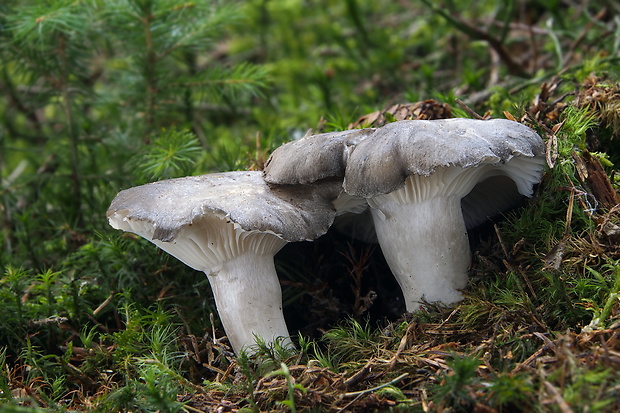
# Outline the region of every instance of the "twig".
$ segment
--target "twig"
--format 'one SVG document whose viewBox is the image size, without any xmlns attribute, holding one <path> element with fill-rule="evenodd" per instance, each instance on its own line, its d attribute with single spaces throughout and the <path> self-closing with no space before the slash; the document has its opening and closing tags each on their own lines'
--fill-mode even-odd
<svg viewBox="0 0 620 413">
<path fill-rule="evenodd" d="M 529 290 L 535 300 L 538 299 L 537 295 L 527 275 L 520 266 L 519 266 L 516 270 L 521 276 L 525 282 L 528 287 Z M 537 324 L 538 324 L 543 327 L 545 327 L 541 322 L 536 319 Z"/>
<path fill-rule="evenodd" d="M 584 28 L 578 37 L 574 40 L 570 46 L 567 54 L 564 62 L 569 62 L 573 57 L 578 46 L 584 41 L 594 25 L 594 21 L 590 21 Z M 593 17 L 595 21 L 599 21 L 603 19 L 608 12 L 607 8 L 604 7 Z"/>
<path fill-rule="evenodd" d="M 551 350 L 557 354 L 557 345 L 547 337 L 543 334 L 539 332 L 534 332 L 533 335 L 538 338 L 544 342 L 543 346 L 541 347 L 524 361 L 518 364 L 512 371 L 513 374 L 518 371 L 522 368 L 527 366 L 533 361 L 539 357 L 545 350 Z"/>
<path fill-rule="evenodd" d="M 510 55 L 508 51 L 502 42 L 502 39 L 495 38 L 485 31 L 469 22 L 465 21 L 450 10 L 445 10 L 429 0 L 423 0 L 424 3 L 436 13 L 443 17 L 456 28 L 474 39 L 486 41 L 492 49 L 494 49 L 507 68 L 510 73 L 517 76 L 527 78 L 531 77 L 530 73 Z"/>
<path fill-rule="evenodd" d="M 456 103 L 466 112 L 475 119 L 482 120 L 485 118 L 481 116 L 472 109 L 464 102 L 461 100 L 457 98 L 456 100 L 455 98 Z"/>
<path fill-rule="evenodd" d="M 566 213 L 565 229 L 563 238 L 567 239 L 570 235 L 570 231 L 572 220 L 574 206 L 575 192 L 576 191 L 571 191 L 570 193 L 569 202 Z"/>
<path fill-rule="evenodd" d="M 222 382 L 227 379 L 228 375 L 229 376 L 236 364 L 236 362 L 232 362 L 228 367 L 219 381 Z"/>
<path fill-rule="evenodd" d="M 543 334 L 539 332 L 534 332 L 533 334 L 544 342 L 546 347 L 556 352 L 557 347 L 556 344 Z"/>
<path fill-rule="evenodd" d="M 457 307 L 453 309 L 453 311 L 449 314 L 447 318 L 441 322 L 437 329 L 440 329 L 447 324 L 456 313 L 460 310 L 460 306 L 457 306 Z"/>
<path fill-rule="evenodd" d="M 532 295 L 536 300 L 537 296 L 533 287 L 529 279 L 525 273 L 521 270 L 516 269 L 509 261 L 511 258 L 502 237 L 498 226 L 495 223 L 494 227 L 498 240 L 505 256 L 505 258 L 503 261 L 509 270 L 515 271 L 519 274 L 526 284 L 531 295 Z"/>
<path fill-rule="evenodd" d="M 404 373 L 391 381 L 382 385 L 374 387 L 373 388 L 355 392 L 346 393 L 342 396 L 344 397 L 357 396 L 353 400 L 346 404 L 346 405 L 337 411 L 339 413 L 344 411 L 356 401 L 365 394 L 373 392 L 396 383 L 404 378 L 410 374 L 408 373 Z"/>
<path fill-rule="evenodd" d="M 200 410 L 188 405 L 185 405 L 181 408 L 183 409 L 198 413 L 204 413 L 204 411 Z"/>
<path fill-rule="evenodd" d="M 371 365 L 376 361 L 372 357 L 366 364 L 366 365 L 357 372 L 343 383 L 347 389 L 358 383 L 366 377 L 371 368 Z"/>
<path fill-rule="evenodd" d="M 93 312 L 93 316 L 97 316 L 99 312 L 101 312 L 111 301 L 115 294 L 116 293 L 112 292 L 110 294 L 106 300 L 96 308 Z"/>
<path fill-rule="evenodd" d="M 529 364 L 541 355 L 548 348 L 547 345 L 544 345 L 541 347 L 524 361 L 515 366 L 511 372 L 511 374 L 513 374 L 517 372 L 523 368 L 528 367 L 529 369 Z"/>
<path fill-rule="evenodd" d="M 563 398 L 558 389 L 549 382 L 545 380 L 544 384 L 547 389 L 552 395 L 559 408 L 562 413 L 572 413 L 574 412 Z"/>
<path fill-rule="evenodd" d="M 400 355 L 404 350 L 408 340 L 408 337 L 413 327 L 417 326 L 417 323 L 413 322 L 411 322 L 408 327 L 399 344 L 399 346 L 396 352 L 390 361 L 388 369 L 390 370 L 393 369 Z"/>
<path fill-rule="evenodd" d="M 363 390 L 354 392 L 345 393 L 342 397 L 348 397 L 361 395 L 373 392 L 381 389 L 396 383 L 409 375 L 409 373 L 404 373 L 387 383 L 368 389 Z"/>
<path fill-rule="evenodd" d="M 92 321 L 95 324 L 103 331 L 108 334 L 110 333 L 110 332 L 109 328 L 101 323 L 91 315 L 87 313 L 86 312 L 86 317 Z"/>
<path fill-rule="evenodd" d="M 211 312 L 209 315 L 211 327 L 212 327 L 212 340 L 213 344 L 218 344 L 218 342 L 216 338 L 215 326 L 214 321 L 214 314 Z"/>
</svg>

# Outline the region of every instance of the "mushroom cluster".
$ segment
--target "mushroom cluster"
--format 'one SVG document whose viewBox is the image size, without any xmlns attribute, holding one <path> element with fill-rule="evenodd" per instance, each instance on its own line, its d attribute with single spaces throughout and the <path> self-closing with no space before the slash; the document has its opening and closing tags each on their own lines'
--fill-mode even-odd
<svg viewBox="0 0 620 413">
<path fill-rule="evenodd" d="M 282 145 L 271 154 L 263 172 L 239 171 L 165 180 L 121 191 L 113 201 L 107 213 L 109 222 L 114 228 L 137 233 L 196 270 L 205 272 L 211 285 L 222 324 L 235 352 L 251 351 L 257 335 L 269 344 L 282 337 L 284 345 L 292 345 L 283 316 L 281 290 L 273 261 L 274 255 L 288 242 L 311 241 L 326 233 L 331 226 L 343 222 L 342 228 L 351 228 L 350 222 L 355 222 L 364 238 L 377 240 L 389 266 L 402 289 L 408 311 L 416 311 L 425 302 L 452 304 L 462 299 L 460 290 L 466 287 L 471 256 L 466 230 L 513 206 L 523 198 L 533 196 L 533 187 L 541 178 L 544 162 L 543 141 L 533 130 L 512 120 L 446 119 L 399 121 L 381 127 L 313 135 Z"/>
</svg>

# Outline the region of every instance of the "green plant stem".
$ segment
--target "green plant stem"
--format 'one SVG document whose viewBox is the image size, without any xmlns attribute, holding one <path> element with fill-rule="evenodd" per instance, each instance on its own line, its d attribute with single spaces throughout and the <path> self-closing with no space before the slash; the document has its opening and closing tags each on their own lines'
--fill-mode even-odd
<svg viewBox="0 0 620 413">
<path fill-rule="evenodd" d="M 359 50 L 364 58 L 368 58 L 368 53 L 367 49 L 373 46 L 373 43 L 366 29 L 359 7 L 357 0 L 347 0 L 346 3 L 349 16 L 357 30 L 358 35 L 361 39 L 362 45 Z"/>
<path fill-rule="evenodd" d="M 287 384 L 288 402 L 287 404 L 290 409 L 291 413 L 296 413 L 295 401 L 294 396 L 294 384 L 288 368 L 285 363 L 281 363 L 281 370 L 286 379 Z"/>
<path fill-rule="evenodd" d="M 551 39 L 553 43 L 556 56 L 558 61 L 557 66 L 557 70 L 560 71 L 564 68 L 565 61 L 561 45 L 557 35 L 553 29 L 553 20 L 549 20 L 547 23 L 548 32 Z"/>
<path fill-rule="evenodd" d="M 148 136 L 152 129 L 154 121 L 156 87 L 156 77 L 155 68 L 157 61 L 157 57 L 153 47 L 151 29 L 152 15 L 149 9 L 147 9 L 142 20 L 144 27 L 146 54 L 146 64 L 144 69 L 146 84 L 146 99 L 145 122 L 145 126 L 144 137 L 146 142 L 148 140 Z"/>
<path fill-rule="evenodd" d="M 73 197 L 72 197 L 76 226 L 81 227 L 83 223 L 81 208 L 82 204 L 79 153 L 79 147 L 80 139 L 78 131 L 75 125 L 75 121 L 73 112 L 71 95 L 69 91 L 69 70 L 66 52 L 66 37 L 61 34 L 58 50 L 61 63 L 61 84 L 62 108 L 66 118 L 66 123 L 70 138 L 70 144 L 71 176 Z"/>
<path fill-rule="evenodd" d="M 409 373 L 404 373 L 389 382 L 372 388 L 354 392 L 345 393 L 344 396 L 345 397 L 357 396 L 360 395 L 373 392 L 394 384 L 398 382 L 409 375 Z"/>
<path fill-rule="evenodd" d="M 609 296 L 601 313 L 600 319 L 601 323 L 605 322 L 611 315 L 612 309 L 615 303 L 618 299 L 620 295 L 620 266 L 617 266 L 615 270 L 615 277 L 614 286 L 612 291 Z"/>
<path fill-rule="evenodd" d="M 5 158 L 3 154 L 6 153 L 4 143 L 5 141 L 3 133 L 0 136 L 0 192 L 3 196 L 0 205 L 0 211 L 2 214 L 0 221 L 0 225 L 2 229 L 3 245 L 4 249 L 6 252 L 7 256 L 11 256 L 12 247 L 11 238 L 11 228 L 10 209 L 7 200 L 4 196 L 4 181 L 3 177 L 4 175 L 3 170 L 5 166 Z M 0 261 L 1 266 L 2 261 Z"/>
</svg>

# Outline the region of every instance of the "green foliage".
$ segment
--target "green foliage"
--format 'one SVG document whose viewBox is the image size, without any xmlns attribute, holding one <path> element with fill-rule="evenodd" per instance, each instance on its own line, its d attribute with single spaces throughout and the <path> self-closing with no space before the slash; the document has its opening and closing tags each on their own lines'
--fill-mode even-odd
<svg viewBox="0 0 620 413">
<path fill-rule="evenodd" d="M 595 124 L 595 116 L 587 109 L 577 109 L 573 106 L 569 106 L 563 113 L 561 131 L 562 139 L 559 139 L 558 150 L 559 155 L 566 163 L 570 158 L 571 151 L 585 149 L 586 141 L 586 134 Z"/>
<path fill-rule="evenodd" d="M 607 264 L 602 268 L 605 268 L 607 274 L 602 274 L 591 268 L 587 268 L 588 272 L 593 275 L 596 282 L 591 282 L 589 291 L 582 295 L 582 300 L 587 307 L 593 314 L 592 320 L 586 328 L 599 328 L 605 325 L 608 321 L 613 309 L 620 301 L 620 266 L 616 261 L 612 264 Z"/>
<path fill-rule="evenodd" d="M 246 399 L 254 412 L 259 411 L 258 407 L 255 400 L 254 387 L 258 377 L 251 365 L 251 361 L 250 358 L 246 352 L 242 352 L 237 359 L 242 373 L 245 379 L 243 383 L 247 395 Z"/>
<path fill-rule="evenodd" d="M 535 389 L 529 378 L 524 374 L 502 374 L 492 380 L 488 388 L 490 405 L 497 408 L 508 411 L 512 408 L 513 409 L 525 410 L 527 405 L 527 401 L 531 396 Z"/>
<path fill-rule="evenodd" d="M 140 381 L 136 389 L 137 394 L 143 395 L 146 406 L 157 411 L 173 413 L 181 410 L 183 404 L 176 401 L 180 388 L 177 378 L 161 371 L 160 366 L 146 364 L 141 367 L 139 375 Z"/>
<path fill-rule="evenodd" d="M 3 400 L 6 402 L 10 400 L 10 385 L 9 370 L 6 361 L 6 347 L 0 348 L 0 401 Z"/>
<path fill-rule="evenodd" d="M 99 2 L 98 7 L 104 25 L 114 33 L 113 43 L 115 60 L 110 72 L 115 91 L 114 99 L 129 103 L 143 114 L 144 130 L 147 134 L 159 127 L 164 127 L 175 121 L 193 122 L 197 102 L 218 102 L 223 99 L 239 102 L 246 96 L 255 96 L 265 85 L 265 73 L 263 69 L 244 62 L 227 66 L 213 65 L 208 59 L 203 62 L 199 54 L 213 47 L 230 27 L 242 22 L 238 6 L 231 2 L 212 7 L 210 2 L 174 2 L 159 0 L 155 1 L 121 1 Z M 171 113 L 178 112 L 177 117 L 170 117 Z M 129 113 L 134 118 L 137 113 Z"/>
<path fill-rule="evenodd" d="M 192 133 L 187 131 L 183 132 L 172 129 L 164 131 L 156 138 L 152 141 L 150 145 L 144 149 L 143 154 L 138 155 L 132 164 L 140 177 L 145 181 L 151 181 L 191 175 L 198 156 L 200 155 L 201 148 L 197 139 Z"/>
<path fill-rule="evenodd" d="M 181 389 L 177 375 L 172 374 L 160 365 L 156 365 L 151 364 L 147 361 L 137 360 L 136 364 L 140 366 L 135 378 L 130 379 L 125 386 L 111 393 L 98 403 L 96 411 L 124 411 L 128 410 L 174 412 L 182 410 L 183 404 L 176 400 L 178 394 Z"/>
<path fill-rule="evenodd" d="M 477 371 L 481 361 L 477 357 L 471 356 L 465 356 L 463 357 L 454 357 L 446 363 L 449 369 L 447 373 L 443 374 L 439 383 L 434 388 L 434 400 L 442 406 L 452 407 L 457 411 L 470 411 L 475 401 L 475 397 L 472 393 L 473 386 L 478 382 Z"/>
<path fill-rule="evenodd" d="M 292 413 L 295 413 L 297 410 L 295 406 L 295 398 L 294 396 L 295 390 L 301 391 L 302 393 L 306 393 L 307 391 L 302 385 L 294 383 L 291 377 L 290 372 L 286 364 L 282 363 L 280 365 L 280 369 L 270 373 L 271 376 L 275 376 L 280 375 L 284 376 L 287 384 L 287 399 L 279 402 L 281 404 L 289 408 Z"/>
<path fill-rule="evenodd" d="M 353 360 L 357 361 L 370 358 L 376 345 L 376 338 L 375 334 L 368 323 L 361 324 L 354 319 L 350 319 L 341 325 L 330 330 L 324 334 L 323 339 L 330 343 L 333 352 L 333 356 L 338 360 Z"/>
<path fill-rule="evenodd" d="M 71 301 L 70 290 L 60 294 L 60 279 L 61 273 L 48 270 L 36 275 L 24 270 L 8 267 L 5 272 L 4 277 L 0 279 L 0 296 L 3 300 L 4 309 L 7 315 L 0 326 L 1 339 L 0 345 L 13 349 L 25 344 L 32 345 L 31 340 L 25 337 L 31 329 L 37 330 L 41 329 L 42 336 L 57 333 L 58 326 L 68 314 L 66 303 Z M 37 344 L 45 343 L 45 338 L 41 337 L 33 337 Z M 23 299 L 28 296 L 28 300 Z"/>
<path fill-rule="evenodd" d="M 171 314 L 167 313 L 159 306 L 153 309 L 139 309 L 129 303 L 124 309 L 125 328 L 119 332 L 103 336 L 103 340 L 110 341 L 116 347 L 113 355 L 114 363 L 123 373 L 126 385 L 104 397 L 98 407 L 102 411 L 130 409 L 150 409 L 169 412 L 179 411 L 183 405 L 176 400 L 177 394 L 181 391 L 185 382 L 178 371 L 182 355 L 178 350 L 176 338 L 178 334 L 178 328 L 173 322 Z"/>
</svg>

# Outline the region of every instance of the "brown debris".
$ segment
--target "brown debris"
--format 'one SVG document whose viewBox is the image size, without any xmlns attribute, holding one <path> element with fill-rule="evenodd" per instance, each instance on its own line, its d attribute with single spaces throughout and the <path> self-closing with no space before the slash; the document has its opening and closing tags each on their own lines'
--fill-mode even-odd
<svg viewBox="0 0 620 413">
<path fill-rule="evenodd" d="M 500 338 L 496 343 L 495 338 L 505 326 L 485 330 L 463 329 L 458 322 L 458 307 L 449 313 L 445 313 L 443 323 L 423 323 L 411 320 L 397 331 L 389 330 L 376 338 L 376 346 L 363 347 L 364 354 L 355 355 L 344 365 L 345 371 L 336 371 L 320 366 L 319 360 L 309 359 L 305 365 L 289 361 L 290 382 L 301 387 L 294 390 L 294 400 L 297 411 L 308 411 L 314 409 L 327 412 L 385 411 L 396 406 L 436 408 L 442 405 L 441 400 L 430 401 L 427 393 L 441 383 L 441 378 L 455 374 L 449 368 L 450 360 L 472 354 L 479 354 L 481 358 L 476 374 L 478 379 L 466 384 L 466 392 L 476 399 L 471 411 L 489 412 L 497 411 L 484 384 L 498 375 L 506 374 L 512 376 L 525 373 L 532 374 L 540 386 L 537 391 L 545 398 L 544 402 L 562 411 L 574 408 L 563 396 L 565 390 L 579 371 L 585 369 L 620 369 L 620 322 L 608 329 L 578 333 L 570 332 L 556 336 L 550 332 L 527 333 L 532 327 L 522 326 L 519 341 L 528 342 L 533 350 L 527 359 L 517 364 L 513 371 L 502 373 L 495 358 L 516 357 L 509 349 L 504 353 Z M 250 408 L 259 411 L 288 411 L 288 407 L 278 403 L 289 398 L 287 378 L 281 374 L 265 373 L 257 376 L 254 382 L 248 382 L 239 365 L 234 365 L 232 373 L 226 377 L 202 377 L 216 385 L 207 392 L 196 392 L 179 396 L 179 400 L 187 403 L 186 408 L 192 412 L 234 412 Z M 396 400 L 379 391 L 389 385 L 396 387 L 406 396 L 407 400 Z M 510 326 L 511 320 L 505 319 L 501 323 Z"/>
<path fill-rule="evenodd" d="M 558 130 L 552 130 L 554 125 L 558 124 L 561 114 L 567 105 L 563 100 L 574 93 L 569 93 L 553 98 L 556 92 L 562 82 L 559 78 L 555 78 L 548 83 L 542 83 L 539 94 L 536 96 L 527 112 L 525 117 L 521 119 L 522 122 L 529 119 L 543 127 L 552 135 Z"/>
<path fill-rule="evenodd" d="M 586 181 L 599 205 L 603 209 L 608 210 L 614 207 L 620 203 L 620 196 L 617 194 L 612 185 L 607 174 L 603 168 L 599 160 L 591 155 L 589 151 L 585 150 L 580 153 L 584 161 L 586 170 L 587 172 Z"/>
<path fill-rule="evenodd" d="M 488 412 L 498 411 L 485 384 L 499 375 L 515 375 L 527 372 L 541 387 L 529 396 L 541 394 L 547 403 L 563 411 L 576 408 L 563 396 L 580 370 L 620 371 L 620 322 L 607 329 L 592 330 L 580 333 L 570 332 L 556 336 L 549 332 L 528 333 L 532 326 L 524 326 L 518 339 L 533 349 L 529 356 L 511 372 L 501 372 L 502 360 L 516 357 L 497 334 L 514 323 L 508 319 L 499 322 L 504 325 L 488 329 L 463 329 L 458 320 L 458 308 L 444 313 L 442 322 L 428 323 L 411 320 L 397 328 L 392 324 L 389 330 L 373 338 L 374 345 L 365 346 L 362 354 L 355 355 L 337 371 L 321 366 L 319 360 L 310 358 L 305 364 L 299 364 L 293 359 L 287 360 L 290 382 L 296 385 L 293 396 L 297 411 L 316 410 L 330 412 L 385 411 L 398 406 L 432 409 L 442 406 L 442 400 L 432 400 L 434 390 L 444 378 L 455 374 L 449 366 L 452 359 L 477 354 L 481 361 L 476 369 L 476 379 L 464 384 L 466 392 L 476 400 L 471 411 Z M 258 371 L 257 365 L 249 364 L 254 374 L 249 378 L 237 361 L 220 355 L 226 351 L 218 341 L 208 336 L 200 338 L 185 335 L 182 342 L 187 359 L 208 367 L 189 379 L 180 379 L 186 391 L 176 397 L 188 412 L 234 412 L 251 409 L 255 411 L 290 411 L 282 402 L 289 398 L 289 383 L 285 375 Z M 26 365 L 8 369 L 14 397 L 28 397 L 43 407 L 46 403 L 36 397 L 44 383 L 38 377 L 26 378 Z M 87 407 L 92 394 L 103 396 L 115 390 L 113 382 L 103 385 L 90 381 L 77 391 L 67 407 L 80 410 Z M 88 378 L 80 369 L 82 360 L 77 360 L 69 372 L 78 380 Z M 398 399 L 382 391 L 390 386 L 397 388 L 407 399 Z M 620 407 L 620 401 L 612 402 L 609 411 Z M 599 397 L 609 394 L 610 388 L 602 389 Z M 89 393 L 84 390 L 93 386 Z"/>
<path fill-rule="evenodd" d="M 616 136 L 620 131 L 620 84 L 612 84 L 608 81 L 599 77 L 592 75 L 585 80 L 582 84 L 578 94 L 576 96 L 574 103 L 579 108 L 586 107 L 592 110 L 602 122 L 604 126 L 609 128 L 612 132 L 612 136 Z"/>
<path fill-rule="evenodd" d="M 356 128 L 379 127 L 394 121 L 409 120 L 427 120 L 452 118 L 452 108 L 447 104 L 430 99 L 428 100 L 412 103 L 395 104 L 382 111 L 376 111 L 362 116 L 356 122 L 349 124 L 348 129 Z"/>
<path fill-rule="evenodd" d="M 597 220 L 597 230 L 600 235 L 605 237 L 610 240 L 610 244 L 614 245 L 618 245 L 620 242 L 620 205 L 616 205 L 615 207 L 611 208 L 608 212 L 601 216 Z"/>
</svg>

